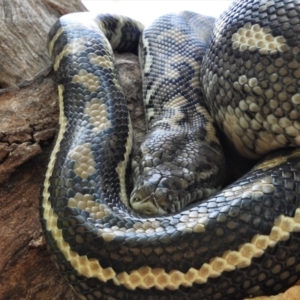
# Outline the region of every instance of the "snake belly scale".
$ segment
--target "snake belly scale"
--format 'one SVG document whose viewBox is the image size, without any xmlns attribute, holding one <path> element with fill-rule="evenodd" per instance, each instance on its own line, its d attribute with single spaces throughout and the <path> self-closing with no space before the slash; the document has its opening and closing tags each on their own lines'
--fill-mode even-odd
<svg viewBox="0 0 300 300">
<path fill-rule="evenodd" d="M 256 158 L 269 151 L 279 148 L 291 147 L 275 152 L 234 183 L 199 203 L 194 203 L 174 213 L 161 216 L 141 216 L 128 207 L 125 183 L 125 171 L 131 148 L 132 131 L 128 111 L 114 65 L 112 48 L 116 51 L 137 51 L 142 25 L 127 18 L 107 15 L 94 17 L 87 13 L 64 16 L 54 25 L 49 35 L 49 50 L 58 79 L 60 118 L 60 126 L 45 177 L 40 206 L 40 215 L 47 246 L 57 267 L 81 299 L 178 299 L 225 300 L 278 293 L 295 283 L 300 276 L 300 172 L 299 128 L 300 82 L 299 67 L 299 1 L 248 0 L 235 2 L 231 8 L 218 19 L 211 34 L 200 72 L 205 103 L 219 127 L 228 136 L 239 152 L 246 156 Z M 151 119 L 152 97 L 148 96 L 149 122 L 164 123 Z M 182 120 L 171 115 L 164 128 L 172 121 L 179 125 Z M 151 53 L 145 53 L 144 62 L 152 59 Z M 195 18 L 208 21 L 207 17 L 199 16 Z M 183 13 L 194 17 L 193 13 Z"/>
</svg>

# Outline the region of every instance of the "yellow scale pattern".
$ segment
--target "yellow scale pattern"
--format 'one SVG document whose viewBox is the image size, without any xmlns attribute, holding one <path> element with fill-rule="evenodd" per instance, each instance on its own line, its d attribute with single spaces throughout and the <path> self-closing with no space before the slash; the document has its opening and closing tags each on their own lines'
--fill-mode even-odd
<svg viewBox="0 0 300 300">
<path fill-rule="evenodd" d="M 248 78 L 244 75 L 240 76 L 237 81 L 233 83 L 233 88 L 238 91 L 244 91 L 247 95 L 245 99 L 241 100 L 238 107 L 234 108 L 230 106 L 220 108 L 216 117 L 219 122 L 223 124 L 224 132 L 238 150 L 240 154 L 246 157 L 257 159 L 268 152 L 275 149 L 285 147 L 289 142 L 287 137 L 290 137 L 295 145 L 300 145 L 300 131 L 299 112 L 291 109 L 292 106 L 289 100 L 289 95 L 284 92 L 284 87 L 278 82 L 278 76 L 286 76 L 285 69 L 278 75 L 276 69 L 273 65 L 269 65 L 267 71 L 270 75 L 270 81 L 275 83 L 273 87 L 277 92 L 276 96 L 272 89 L 266 90 L 262 89 L 257 78 Z M 261 27 L 257 24 L 253 25 L 247 23 L 232 35 L 233 48 L 242 51 L 253 51 L 258 49 L 261 54 L 271 54 L 277 52 L 285 52 L 291 49 L 283 36 L 279 36 L 275 37 L 270 34 L 270 29 Z M 263 93 L 268 100 L 268 108 L 263 109 L 273 109 L 266 117 L 261 114 L 263 104 L 256 99 Z M 299 64 L 297 61 L 291 61 L 288 68 L 295 69 L 294 76 L 300 79 Z M 291 102 L 296 105 L 300 104 L 300 95 L 297 93 L 291 97 Z M 285 63 L 279 58 L 273 63 L 277 68 Z M 279 117 L 282 110 L 290 111 L 289 118 L 285 116 Z M 264 68 L 259 62 L 255 67 L 255 71 L 260 72 Z M 249 117 L 248 112 L 255 114 L 254 119 Z M 217 80 L 214 75 L 210 83 L 211 84 Z M 267 130 L 261 130 L 261 128 L 267 128 Z M 252 94 L 258 95 L 254 98 Z"/>
<path fill-rule="evenodd" d="M 286 39 L 282 36 L 274 37 L 269 33 L 271 29 L 267 28 L 261 28 L 258 24 L 252 25 L 250 23 L 246 23 L 243 28 L 240 28 L 237 32 L 233 34 L 232 38 L 233 42 L 233 49 L 239 48 L 240 51 L 245 51 L 249 50 L 250 52 L 259 49 L 260 54 L 266 54 L 270 51 L 276 51 L 278 50 L 282 52 L 289 50 L 289 46 L 286 43 Z"/>
<path fill-rule="evenodd" d="M 74 170 L 75 173 L 79 176 L 84 179 L 88 178 L 88 176 L 94 174 L 96 171 L 95 166 L 96 164 L 93 155 L 91 151 L 91 145 L 90 143 L 86 143 L 81 145 L 77 146 L 73 149 L 71 149 L 68 155 L 70 159 L 75 161 Z"/>
<path fill-rule="evenodd" d="M 58 247 L 65 257 L 79 274 L 89 278 L 95 277 L 104 282 L 112 279 L 116 285 L 122 285 L 131 290 L 138 288 L 147 289 L 154 287 L 160 290 L 167 289 L 175 290 L 180 286 L 192 286 L 193 283 L 202 284 L 206 282 L 208 278 L 215 278 L 226 272 L 239 268 L 244 268 L 250 265 L 252 258 L 262 256 L 267 247 L 274 247 L 278 242 L 288 240 L 291 232 L 300 232 L 300 208 L 297 209 L 294 217 L 289 217 L 282 215 L 277 218 L 269 235 L 255 235 L 251 241 L 240 246 L 238 251 L 226 251 L 220 256 L 213 258 L 199 269 L 191 268 L 185 273 L 175 270 L 168 272 L 160 268 L 142 267 L 129 273 L 125 272 L 116 274 L 112 268 L 103 268 L 96 259 L 89 259 L 85 256 L 80 256 L 75 252 L 71 250 L 69 244 L 64 241 L 61 230 L 57 228 L 58 217 L 51 207 L 49 200 L 49 181 L 66 127 L 67 121 L 64 114 L 63 103 L 63 86 L 59 85 L 60 127 L 56 143 L 51 156 L 44 185 L 43 197 L 44 217 L 47 221 L 47 228 L 57 242 Z M 289 49 L 283 37 L 273 37 L 267 29 L 249 23 L 235 33 L 232 38 L 234 42 L 233 47 L 242 51 L 259 49 L 261 54 L 271 51 L 279 51 L 283 52 Z M 83 179 L 95 173 L 95 161 L 91 151 L 91 144 L 85 143 L 70 150 L 68 157 L 75 161 L 74 172 Z M 93 195 L 77 193 L 74 197 L 69 198 L 68 207 L 76 207 L 89 213 L 93 219 L 102 218 L 112 212 L 108 207 L 93 200 Z M 109 128 L 111 124 L 107 117 L 107 107 L 96 99 L 86 104 L 84 113 L 89 116 L 89 120 L 94 126 L 93 132 L 98 132 Z M 148 222 L 135 224 L 134 228 L 127 230 L 123 228 L 114 227 L 97 231 L 107 242 L 113 240 L 115 236 L 123 235 L 131 231 L 137 233 L 152 232 L 164 230 L 156 220 L 149 218 Z M 188 231 L 201 232 L 205 231 L 206 215 L 201 215 L 193 211 L 189 216 L 183 216 L 177 228 L 181 231 Z M 296 141 L 300 146 L 300 121 L 291 121 L 286 118 L 281 118 L 278 122 L 270 117 L 267 121 L 276 129 L 278 125 L 290 135 L 294 135 Z M 81 69 L 78 74 L 74 76 L 73 82 L 81 83 L 93 93 L 99 86 L 99 78 Z M 73 45 L 66 45 L 63 50 L 57 57 L 53 69 L 58 70 L 61 59 L 71 53 L 85 50 L 85 39 L 77 39 L 75 49 Z M 274 188 L 271 177 L 262 179 L 260 183 L 251 186 L 251 191 L 259 193 L 271 193 Z M 130 151 L 132 145 L 128 138 L 126 157 L 117 167 L 121 183 L 121 199 L 126 199 L 125 183 L 121 180 Z M 241 76 L 238 82 L 239 88 L 246 85 L 259 95 L 260 89 L 257 79 Z M 238 125 L 242 128 L 246 128 L 248 124 L 242 113 L 244 105 L 250 106 L 250 110 L 257 111 L 257 105 L 246 100 L 239 107 L 241 114 Z M 96 56 L 92 53 L 89 58 L 92 63 L 100 65 L 104 68 L 112 68 L 111 62 L 104 56 Z M 230 190 L 225 190 L 224 194 L 229 199 L 239 193 L 243 196 L 249 196 L 250 191 L 242 187 Z M 285 161 L 287 157 L 278 158 L 267 161 L 256 167 L 258 169 L 263 169 L 275 166 Z M 232 116 L 237 114 L 230 114 L 231 106 L 225 114 L 225 131 L 232 131 Z M 60 29 L 49 44 L 49 52 L 52 53 L 54 43 L 62 33 L 62 29 Z M 238 127 L 233 129 L 236 135 L 233 139 L 236 145 L 242 135 Z M 294 104 L 300 104 L 300 94 L 296 94 L 291 98 Z M 176 121 L 182 117 L 177 114 L 169 122 Z M 300 156 L 300 150 L 296 150 L 290 156 Z M 268 136 L 261 136 L 262 141 L 268 140 Z M 121 21 L 117 30 L 118 32 L 122 27 Z M 116 87 L 121 90 L 119 84 L 115 81 Z M 181 101 L 173 106 L 181 105 Z M 265 148 L 258 143 L 258 147 Z M 80 245 L 80 236 L 77 241 Z M 173 73 L 174 78 L 178 74 Z M 84 300 L 84 296 L 79 296 Z"/>
<path fill-rule="evenodd" d="M 221 276 L 222 272 L 249 266 L 253 257 L 258 257 L 262 255 L 267 247 L 274 247 L 277 242 L 286 240 L 290 237 L 290 232 L 300 231 L 300 209 L 297 209 L 294 218 L 283 216 L 277 218 L 271 231 L 270 235 L 255 235 L 251 242 L 241 245 L 238 251 L 225 251 L 222 256 L 213 258 L 210 262 L 205 264 L 198 270 L 192 268 L 185 274 L 177 270 L 174 270 L 168 273 L 164 270 L 160 268 L 156 268 L 142 267 L 129 273 L 124 272 L 117 275 L 112 268 L 102 268 L 97 259 L 89 259 L 85 256 L 80 256 L 75 252 L 71 250 L 69 244 L 63 240 L 62 231 L 56 227 L 58 217 L 50 206 L 48 189 L 49 185 L 49 180 L 63 134 L 66 127 L 66 119 L 64 115 L 62 93 L 63 95 L 63 87 L 59 85 L 60 125 L 60 129 L 58 135 L 58 141 L 51 156 L 48 170 L 46 176 L 43 195 L 44 216 L 47 221 L 47 230 L 49 230 L 57 242 L 58 247 L 73 267 L 79 274 L 89 278 L 95 277 L 104 282 L 110 279 L 112 279 L 116 285 L 123 285 L 129 289 L 156 287 L 158 289 L 177 289 L 180 285 L 187 286 L 191 286 L 194 282 L 200 284 L 206 282 L 208 278 Z M 82 195 L 78 194 L 69 200 L 69 206 L 77 205 L 81 206 L 85 210 L 89 207 L 96 207 L 95 203 L 88 203 L 92 199 L 87 195 Z M 117 231 L 111 228 L 111 232 L 102 231 L 101 234 L 105 241 L 110 241 L 117 235 L 125 233 L 121 230 Z M 101 214 L 110 213 L 108 208 L 98 205 Z M 267 179 L 265 182 L 270 192 L 271 187 Z M 258 191 L 262 187 L 257 187 Z M 189 220 L 188 215 L 186 219 Z M 195 215 L 196 218 L 200 217 Z"/>
</svg>

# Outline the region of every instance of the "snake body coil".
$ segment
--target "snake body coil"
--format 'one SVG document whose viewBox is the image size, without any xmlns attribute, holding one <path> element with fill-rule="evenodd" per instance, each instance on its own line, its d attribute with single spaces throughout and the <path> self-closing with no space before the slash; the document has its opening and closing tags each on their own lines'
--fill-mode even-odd
<svg viewBox="0 0 300 300">
<path fill-rule="evenodd" d="M 159 71 L 154 77 L 148 73 L 159 55 L 151 52 L 154 46 L 145 39 L 143 60 L 148 114 L 149 138 L 157 128 L 170 129 L 173 125 L 191 128 L 187 119 L 204 120 L 202 141 L 215 150 L 219 145 L 218 141 L 207 137 L 210 132 L 214 132 L 213 121 L 202 107 L 207 107 L 218 125 L 243 155 L 256 158 L 271 150 L 292 146 L 274 153 L 237 181 L 201 203 L 195 203 L 171 215 L 143 217 L 127 207 L 124 175 L 131 148 L 131 126 L 127 108 L 114 66 L 112 48 L 116 51 L 136 51 L 142 26 L 130 19 L 111 16 L 92 17 L 86 13 L 63 16 L 54 26 L 49 35 L 49 49 L 58 78 L 60 115 L 59 119 L 60 127 L 45 177 L 40 209 L 43 232 L 52 258 L 63 275 L 82 299 L 191 299 L 212 300 L 241 299 L 246 296 L 278 293 L 295 283 L 300 276 L 300 156 L 299 125 L 300 85 L 299 60 L 300 3 L 296 1 L 243 0 L 235 2 L 231 8 L 218 19 L 212 33 L 206 52 L 200 49 L 199 66 L 194 65 L 193 57 L 188 57 L 186 63 L 170 59 L 170 89 L 166 94 L 170 96 L 160 110 L 154 99 L 168 79 Z M 168 43 L 186 43 L 185 36 L 174 35 L 164 16 L 155 29 L 165 48 L 171 48 Z M 184 17 L 189 25 L 192 19 L 206 28 L 211 19 L 191 13 L 184 13 L 167 18 L 180 21 Z M 194 94 L 203 94 L 206 102 L 200 108 L 196 102 L 187 103 L 186 99 L 193 98 Z M 199 27 L 200 45 L 206 45 L 207 37 Z M 165 187 L 158 184 L 160 191 L 151 201 L 161 195 L 163 200 L 169 200 L 161 190 Z M 202 86 L 193 81 L 193 72 L 200 75 Z M 184 82 L 183 76 L 186 81 L 184 88 L 176 88 L 176 82 Z M 176 169 L 175 184 L 183 175 Z M 189 85 L 194 89 L 190 97 L 185 85 Z M 164 178 L 166 170 L 161 167 L 159 175 Z M 183 96 L 175 105 L 173 96 Z M 143 185 L 133 195 L 144 193 Z"/>
</svg>

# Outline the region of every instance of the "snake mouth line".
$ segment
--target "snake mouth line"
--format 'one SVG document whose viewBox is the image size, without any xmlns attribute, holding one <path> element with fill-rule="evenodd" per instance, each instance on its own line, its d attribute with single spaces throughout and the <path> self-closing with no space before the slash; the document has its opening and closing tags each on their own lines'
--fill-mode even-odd
<svg viewBox="0 0 300 300">
<path fill-rule="evenodd" d="M 131 206 L 134 211 L 143 213 L 147 215 L 163 215 L 175 212 L 175 210 L 172 210 L 172 206 L 168 208 L 158 204 L 161 199 L 157 199 L 154 193 L 152 193 L 152 194 L 142 199 L 137 197 L 137 195 L 136 195 L 130 199 Z M 167 196 L 163 196 L 161 197 L 165 197 Z"/>
</svg>

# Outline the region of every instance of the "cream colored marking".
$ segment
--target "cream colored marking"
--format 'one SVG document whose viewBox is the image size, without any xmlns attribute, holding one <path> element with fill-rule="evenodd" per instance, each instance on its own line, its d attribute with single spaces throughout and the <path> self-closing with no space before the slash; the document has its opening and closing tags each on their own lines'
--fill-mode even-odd
<svg viewBox="0 0 300 300">
<path fill-rule="evenodd" d="M 233 84 L 236 90 L 240 90 L 242 85 L 248 94 L 251 90 L 258 95 L 260 95 L 263 93 L 262 89 L 258 86 L 258 82 L 257 78 L 253 77 L 248 79 L 245 75 L 243 75 L 238 78 L 238 81 L 234 82 L 234 84 Z"/>
<path fill-rule="evenodd" d="M 246 23 L 243 28 L 238 29 L 238 31 L 232 35 L 233 48 L 235 49 L 239 48 L 240 51 L 247 51 L 245 50 L 254 51 L 255 49 L 259 49 L 261 53 L 272 51 L 277 51 L 284 52 L 289 50 L 290 48 L 286 43 L 285 37 L 281 36 L 275 37 L 270 34 L 270 28 L 262 28 L 257 24 L 251 26 L 251 23 Z"/>
<path fill-rule="evenodd" d="M 239 103 L 239 106 L 242 111 L 244 111 L 248 110 L 248 106 L 249 107 L 245 100 L 241 100 Z"/>
<path fill-rule="evenodd" d="M 86 50 L 86 46 L 84 44 L 89 40 L 82 37 L 76 39 L 74 39 L 70 41 L 67 45 L 65 45 L 61 52 L 55 57 L 55 60 L 53 65 L 55 72 L 59 67 L 60 63 L 63 57 L 80 52 L 84 52 Z"/>
<path fill-rule="evenodd" d="M 84 69 L 80 69 L 82 70 L 79 70 L 78 74 L 73 77 L 72 82 L 76 83 L 80 83 L 84 85 L 88 90 L 92 92 L 98 90 L 96 89 L 100 86 L 99 77 L 94 75 L 95 74 L 89 73 Z"/>
<path fill-rule="evenodd" d="M 125 147 L 124 159 L 118 163 L 116 170 L 119 178 L 120 186 L 120 192 L 119 196 L 121 200 L 127 207 L 129 206 L 126 189 L 126 184 L 125 180 L 126 176 L 125 177 L 126 169 L 131 151 L 132 149 L 132 145 L 133 133 L 130 115 L 128 115 L 128 121 L 129 119 L 128 128 L 128 135 Z"/>
<path fill-rule="evenodd" d="M 188 58 L 184 56 L 179 54 L 175 54 L 166 61 L 164 66 L 165 74 L 162 75 L 155 79 L 151 89 L 147 90 L 144 99 L 144 104 L 145 108 L 149 103 L 152 94 L 156 92 L 159 85 L 160 85 L 161 81 L 165 79 L 165 75 L 168 74 L 168 78 L 178 78 L 179 74 L 179 70 L 173 67 L 172 64 L 182 60 L 189 64 L 195 71 L 195 75 L 196 74 L 198 74 L 200 67 L 199 63 L 195 61 L 193 57 Z M 173 29 L 169 30 L 164 30 L 157 38 L 157 40 L 163 40 L 169 37 L 173 39 L 177 39 L 181 43 L 184 38 L 181 33 Z M 145 59 L 144 73 L 150 72 L 152 65 L 152 60 L 151 55 L 147 55 Z M 190 80 L 190 86 L 195 87 L 199 87 L 199 79 L 197 75 L 196 75 Z M 147 40 L 143 39 L 144 46 L 149 49 L 149 45 Z"/>
<path fill-rule="evenodd" d="M 242 155 L 249 158 L 256 159 L 260 156 L 253 152 L 252 147 L 253 149 L 254 141 L 249 148 L 247 140 L 243 137 L 247 136 L 250 139 L 252 130 L 247 128 L 248 126 L 252 127 L 260 124 L 254 120 L 250 121 L 247 120 L 247 115 L 241 110 L 238 112 L 243 115 L 238 118 L 236 115 L 236 110 L 235 112 L 229 104 L 224 110 L 223 115 L 224 115 L 223 120 L 223 125 L 224 131 L 226 135 L 233 143 L 235 147 L 239 152 Z M 241 105 L 245 106 L 249 103 L 248 109 L 254 103 L 251 103 L 251 97 L 247 97 L 245 101 Z M 243 78 L 242 81 L 247 80 L 248 83 L 247 78 Z M 242 124 L 239 123 L 242 119 Z"/>
<path fill-rule="evenodd" d="M 208 278 L 212 278 L 220 276 L 225 271 L 231 271 L 237 268 L 241 268 L 248 267 L 251 263 L 252 258 L 262 256 L 267 247 L 274 247 L 277 242 L 288 240 L 291 232 L 300 231 L 300 209 L 297 209 L 294 218 L 283 216 L 279 216 L 275 222 L 270 234 L 270 235 L 255 235 L 250 243 L 246 243 L 240 246 L 238 251 L 225 251 L 222 256 L 211 259 L 209 263 L 206 263 L 198 270 L 191 268 L 185 273 L 175 270 L 168 273 L 159 268 L 152 269 L 149 267 L 143 267 L 128 273 L 124 272 L 117 275 L 113 280 L 117 286 L 121 284 L 129 289 L 133 290 L 137 288 L 147 289 L 153 287 L 162 290 L 166 288 L 171 289 L 176 289 L 181 285 L 186 286 L 190 286 L 194 283 L 201 284 L 206 283 Z M 163 281 L 159 279 L 163 277 Z"/>
<path fill-rule="evenodd" d="M 216 136 L 216 131 L 214 126 L 213 125 L 213 120 L 211 116 L 206 109 L 202 106 L 198 104 L 196 106 L 196 111 L 200 114 L 204 116 L 207 121 L 205 128 L 207 132 L 206 141 L 209 143 L 214 142 L 219 143 L 219 141 L 217 137 Z"/>
<path fill-rule="evenodd" d="M 48 202 L 49 197 L 50 195 L 48 190 L 50 185 L 49 178 L 50 180 L 51 175 L 53 172 L 54 165 L 56 160 L 56 155 L 60 148 L 60 143 L 63 137 L 63 135 L 66 130 L 67 123 L 67 119 L 64 113 L 64 107 L 63 98 L 64 86 L 62 85 L 58 85 L 58 89 L 59 111 L 59 131 L 57 137 L 56 144 L 55 144 L 50 157 L 50 162 L 49 162 L 45 177 L 44 187 L 43 192 L 43 205 L 45 208 L 44 215 L 48 215 L 50 213 L 49 210 L 51 207 Z M 45 209 L 47 208 L 48 210 Z"/>
<path fill-rule="evenodd" d="M 122 35 L 122 30 L 124 26 L 124 23 L 126 23 L 126 20 L 120 19 L 118 23 L 117 24 L 116 28 L 114 29 L 114 33 L 111 38 L 110 43 L 111 44 L 113 49 L 114 49 L 119 45 Z"/>
<path fill-rule="evenodd" d="M 253 112 L 259 112 L 260 111 L 260 107 L 255 103 L 251 103 L 249 106 L 249 110 Z"/>
<path fill-rule="evenodd" d="M 300 102 L 300 94 L 294 94 L 290 102 L 287 102 L 288 95 L 284 92 L 279 93 L 277 99 L 272 99 L 274 92 L 269 89 L 263 93 L 270 99 L 269 106 L 265 106 L 263 98 L 258 97 L 248 96 L 239 102 L 239 108 L 232 109 L 229 105 L 224 109 L 220 109 L 216 118 L 219 121 L 223 124 L 223 128 L 226 135 L 233 143 L 240 154 L 246 157 L 257 159 L 262 155 L 286 145 L 289 142 L 296 146 L 300 145 L 300 130 L 292 123 L 294 119 L 297 119 L 298 114 L 296 110 L 291 109 Z M 259 82 L 256 78 L 248 78 L 242 74 L 234 84 L 237 87 L 247 87 L 258 95 L 262 94 L 263 90 L 258 86 Z M 254 119 L 250 121 L 247 111 L 256 113 Z M 283 85 L 277 84 L 277 90 L 281 90 Z M 262 132 L 257 132 L 262 128 L 266 130 Z M 287 118 L 285 112 L 290 112 Z"/>
<path fill-rule="evenodd" d="M 60 149 L 60 144 L 63 138 L 63 135 L 66 129 L 67 121 L 66 116 L 65 118 L 64 110 L 63 95 L 64 89 L 63 85 L 58 85 L 59 103 L 59 131 L 58 133 L 56 142 L 50 157 L 50 161 L 46 172 L 45 177 L 43 193 L 43 199 L 44 215 L 46 220 L 49 220 L 49 222 L 53 222 L 51 216 L 53 213 L 53 211 L 49 202 L 49 196 L 50 198 L 49 189 L 50 184 L 49 180 L 53 172 L 54 164 L 55 166 L 56 156 L 57 154 Z M 47 224 L 48 226 L 48 221 Z"/>
<path fill-rule="evenodd" d="M 247 83 L 248 81 L 247 82 L 247 77 L 244 75 L 243 75 L 239 77 L 238 82 L 240 85 L 243 85 Z"/>
<path fill-rule="evenodd" d="M 164 106 L 164 108 L 168 109 L 169 108 L 181 107 L 183 105 L 187 104 L 187 99 L 185 97 L 181 96 L 180 97 L 176 96 L 175 98 L 169 100 Z"/>
<path fill-rule="evenodd" d="M 74 172 L 80 177 L 84 179 L 87 179 L 88 177 L 96 172 L 95 166 L 96 164 L 94 157 L 91 151 L 91 144 L 89 143 L 85 143 L 81 145 L 79 145 L 70 150 L 68 154 L 69 159 L 74 160 L 75 162 L 74 168 Z"/>
<path fill-rule="evenodd" d="M 199 87 L 200 85 L 199 79 L 197 75 L 198 74 L 200 70 L 200 66 L 198 62 L 192 57 L 187 57 L 183 55 L 177 54 L 175 54 L 166 61 L 165 64 L 164 69 L 166 70 L 166 74 L 168 74 L 168 78 L 172 79 L 176 79 L 181 75 L 179 70 L 175 67 L 174 69 L 173 64 L 175 64 L 179 61 L 183 61 L 190 66 L 194 70 L 195 74 L 189 82 L 190 86 L 193 87 Z"/>
<path fill-rule="evenodd" d="M 294 104 L 296 105 L 300 104 L 300 94 L 298 93 L 294 95 L 293 95 L 291 99 Z"/>
<path fill-rule="evenodd" d="M 174 112 L 170 117 L 166 118 L 164 118 L 153 123 L 151 127 L 154 126 L 159 126 L 159 124 L 168 124 L 171 128 L 173 130 L 180 130 L 182 126 L 178 125 L 178 122 L 182 120 L 185 116 L 179 109 L 179 107 L 175 107 L 173 110 Z"/>
<path fill-rule="evenodd" d="M 112 73 L 114 70 L 114 64 L 111 58 L 109 57 L 113 55 L 113 54 L 111 51 L 110 45 L 108 44 L 107 47 L 107 51 L 109 54 L 110 55 L 98 56 L 93 53 L 89 54 L 88 57 L 91 64 L 95 64 L 105 69 L 110 69 Z M 115 86 L 118 90 L 122 91 L 122 88 L 119 83 L 119 82 L 114 75 L 113 80 L 113 82 Z M 107 40 L 105 39 L 102 40 L 108 43 Z"/>
<path fill-rule="evenodd" d="M 291 157 L 296 157 L 300 156 L 300 149 L 295 149 L 291 154 L 284 156 L 277 156 L 274 158 L 263 161 L 262 163 L 254 167 L 254 169 L 266 170 L 267 169 L 275 167 L 285 162 L 286 162 L 287 159 Z"/>
<path fill-rule="evenodd" d="M 249 85 L 250 87 L 254 87 L 258 85 L 258 80 L 254 77 L 255 78 L 250 78 L 249 81 Z"/>
<path fill-rule="evenodd" d="M 110 58 L 110 57 L 106 55 L 102 56 L 99 56 L 93 53 L 89 53 L 91 54 L 88 54 L 88 58 L 91 64 L 99 65 L 100 66 L 105 69 L 113 69 L 114 67 L 113 63 Z"/>
<path fill-rule="evenodd" d="M 96 98 L 95 98 L 88 102 L 87 102 L 85 106 L 84 113 L 90 117 L 89 121 L 95 126 L 92 130 L 95 134 L 96 133 L 100 132 L 112 126 L 111 121 L 107 118 L 108 116 L 108 108 L 106 104 L 102 104 L 100 100 Z"/>
<path fill-rule="evenodd" d="M 153 64 L 153 56 L 151 55 L 147 55 L 143 57 L 142 56 L 142 52 L 144 51 L 139 51 L 139 61 L 142 63 L 144 59 L 144 65 L 141 66 L 142 70 L 143 68 L 142 77 L 143 77 L 145 73 L 149 73 Z M 147 39 L 146 40 L 143 32 L 142 37 L 142 42 L 143 48 L 147 48 L 149 52 L 149 43 Z M 147 92 L 144 98 L 144 107 L 145 107 L 149 104 L 150 98 L 149 92 Z M 144 83 L 144 78 L 141 79 Z M 143 50 L 142 48 L 141 50 Z"/>
<path fill-rule="evenodd" d="M 51 58 L 53 50 L 54 46 L 55 43 L 60 36 L 63 32 L 63 29 L 61 28 L 59 28 L 55 34 L 50 42 L 49 41 L 48 48 L 48 52 Z"/>
<path fill-rule="evenodd" d="M 290 136 L 295 137 L 299 136 L 299 132 L 295 127 L 291 126 L 290 126 L 286 128 L 285 129 L 286 133 Z"/>
<path fill-rule="evenodd" d="M 76 193 L 74 197 L 70 198 L 68 202 L 68 207 L 72 208 L 76 208 L 77 207 L 80 209 L 89 213 L 91 218 L 95 219 L 94 220 L 103 218 L 111 213 L 111 209 L 106 205 L 93 200 L 93 195 L 87 194 Z"/>
<path fill-rule="evenodd" d="M 118 89 L 118 90 L 123 91 L 121 85 L 120 86 L 119 82 L 115 76 L 113 79 L 114 86 Z"/>
</svg>

